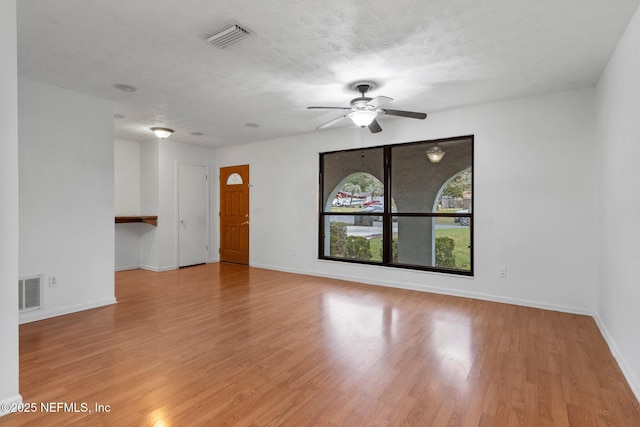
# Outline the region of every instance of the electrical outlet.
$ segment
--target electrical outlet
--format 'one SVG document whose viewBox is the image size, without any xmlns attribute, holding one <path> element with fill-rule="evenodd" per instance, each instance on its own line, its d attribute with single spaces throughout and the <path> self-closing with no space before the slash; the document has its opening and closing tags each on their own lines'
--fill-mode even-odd
<svg viewBox="0 0 640 427">
<path fill-rule="evenodd" d="M 499 268 L 498 276 L 501 278 L 506 278 L 507 276 L 507 268 L 503 266 Z"/>
<path fill-rule="evenodd" d="M 57 277 L 53 276 L 50 276 L 49 279 L 49 287 L 57 287 Z"/>
</svg>

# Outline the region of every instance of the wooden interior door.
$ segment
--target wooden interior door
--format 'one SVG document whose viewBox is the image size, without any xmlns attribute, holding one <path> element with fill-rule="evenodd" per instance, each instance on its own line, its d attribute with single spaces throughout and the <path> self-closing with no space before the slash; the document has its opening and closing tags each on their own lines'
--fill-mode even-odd
<svg viewBox="0 0 640 427">
<path fill-rule="evenodd" d="M 235 166 L 220 168 L 220 261 L 227 262 L 249 265 L 249 165 Z"/>
</svg>

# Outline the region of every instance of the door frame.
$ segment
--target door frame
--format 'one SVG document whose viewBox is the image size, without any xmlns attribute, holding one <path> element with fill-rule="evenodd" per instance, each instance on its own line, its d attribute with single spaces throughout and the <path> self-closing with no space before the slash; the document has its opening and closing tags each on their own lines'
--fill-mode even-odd
<svg viewBox="0 0 640 427">
<path fill-rule="evenodd" d="M 207 246 L 205 263 L 210 263 L 211 261 L 210 217 L 210 203 L 211 199 L 210 192 L 210 185 L 211 177 L 209 165 L 205 163 L 175 160 L 175 179 L 175 210 L 174 214 L 175 232 L 175 262 L 176 268 L 180 268 L 180 221 L 179 217 L 180 211 L 179 201 L 180 195 L 179 169 L 180 165 L 204 167 L 206 176 L 206 213 L 206 248 Z"/>
</svg>

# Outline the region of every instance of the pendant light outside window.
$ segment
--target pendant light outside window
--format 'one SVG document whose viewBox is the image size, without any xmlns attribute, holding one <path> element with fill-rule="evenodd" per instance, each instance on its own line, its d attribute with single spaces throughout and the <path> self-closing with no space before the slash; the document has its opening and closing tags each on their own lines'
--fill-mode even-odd
<svg viewBox="0 0 640 427">
<path fill-rule="evenodd" d="M 441 161 L 445 154 L 445 152 L 441 148 L 436 145 L 433 146 L 433 147 L 426 151 L 426 154 L 429 160 L 433 163 L 437 163 Z"/>
<path fill-rule="evenodd" d="M 172 129 L 160 127 L 153 127 L 149 129 L 159 138 L 164 139 L 165 139 L 169 137 L 174 131 Z"/>
<path fill-rule="evenodd" d="M 361 127 L 365 127 L 372 123 L 375 118 L 376 118 L 377 114 L 375 111 L 365 110 L 360 111 L 356 111 L 350 114 L 349 115 L 350 119 L 352 120 L 354 124 Z"/>
</svg>

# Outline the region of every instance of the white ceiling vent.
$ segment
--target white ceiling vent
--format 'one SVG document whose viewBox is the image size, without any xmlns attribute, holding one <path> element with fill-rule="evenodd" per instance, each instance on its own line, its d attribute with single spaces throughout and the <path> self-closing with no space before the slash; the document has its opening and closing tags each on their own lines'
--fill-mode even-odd
<svg viewBox="0 0 640 427">
<path fill-rule="evenodd" d="M 234 43 L 235 43 L 247 37 L 251 34 L 245 29 L 236 24 L 231 24 L 206 36 L 206 41 L 211 44 L 221 49 L 223 49 Z"/>
</svg>

